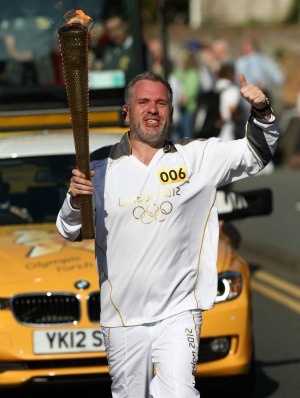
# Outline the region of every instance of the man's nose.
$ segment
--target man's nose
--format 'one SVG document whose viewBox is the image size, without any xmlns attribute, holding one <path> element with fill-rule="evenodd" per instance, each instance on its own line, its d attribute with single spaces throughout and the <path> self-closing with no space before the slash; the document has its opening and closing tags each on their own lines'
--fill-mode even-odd
<svg viewBox="0 0 300 398">
<path fill-rule="evenodd" d="M 158 107 L 156 103 L 157 102 L 152 101 L 151 103 L 150 101 L 148 108 L 148 112 L 152 114 L 158 113 Z"/>
</svg>

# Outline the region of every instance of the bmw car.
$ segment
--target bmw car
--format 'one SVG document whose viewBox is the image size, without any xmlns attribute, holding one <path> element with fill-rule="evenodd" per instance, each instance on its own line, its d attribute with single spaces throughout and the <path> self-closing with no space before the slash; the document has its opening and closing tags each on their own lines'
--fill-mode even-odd
<svg viewBox="0 0 300 398">
<path fill-rule="evenodd" d="M 0 143 L 0 182 L 1 186 L 0 227 L 0 389 L 9 387 L 20 388 L 30 385 L 73 380 L 109 380 L 108 368 L 99 319 L 101 308 L 93 239 L 86 239 L 81 242 L 68 242 L 59 235 L 55 225 L 56 217 L 67 191 L 72 169 L 76 164 L 72 134 L 63 132 L 3 134 Z M 253 383 L 254 345 L 251 300 L 250 271 L 247 261 L 239 255 L 238 249 L 241 237 L 231 221 L 240 218 L 268 214 L 271 210 L 271 194 L 267 189 L 247 192 L 219 191 L 218 198 L 220 229 L 218 264 L 219 281 L 216 301 L 213 309 L 205 311 L 196 374 L 200 384 L 202 378 L 238 378 L 247 392 Z M 116 142 L 121 134 L 108 134 L 91 131 L 90 136 L 90 150 Z"/>
</svg>

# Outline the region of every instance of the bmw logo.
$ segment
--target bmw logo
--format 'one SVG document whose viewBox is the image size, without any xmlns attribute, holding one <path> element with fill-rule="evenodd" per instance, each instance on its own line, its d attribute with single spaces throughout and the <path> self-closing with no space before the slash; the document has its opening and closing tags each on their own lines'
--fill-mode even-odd
<svg viewBox="0 0 300 398">
<path fill-rule="evenodd" d="M 83 290 L 87 289 L 90 285 L 90 283 L 88 281 L 84 280 L 80 280 L 75 283 L 75 287 L 81 290 Z"/>
</svg>

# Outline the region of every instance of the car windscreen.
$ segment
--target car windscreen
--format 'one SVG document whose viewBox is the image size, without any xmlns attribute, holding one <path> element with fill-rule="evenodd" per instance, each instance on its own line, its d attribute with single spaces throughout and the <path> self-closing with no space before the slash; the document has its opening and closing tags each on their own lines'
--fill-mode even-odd
<svg viewBox="0 0 300 398">
<path fill-rule="evenodd" d="M 32 223 L 39 222 L 55 222 L 59 210 L 65 198 L 69 183 L 72 169 L 75 167 L 76 162 L 75 155 L 57 155 L 55 156 L 46 156 L 28 157 L 13 159 L 0 159 L 0 225 L 7 225 L 23 223 L 28 221 Z M 21 211 L 24 210 L 31 216 L 28 219 L 23 217 Z M 19 218 L 18 214 L 20 208 Z"/>
</svg>

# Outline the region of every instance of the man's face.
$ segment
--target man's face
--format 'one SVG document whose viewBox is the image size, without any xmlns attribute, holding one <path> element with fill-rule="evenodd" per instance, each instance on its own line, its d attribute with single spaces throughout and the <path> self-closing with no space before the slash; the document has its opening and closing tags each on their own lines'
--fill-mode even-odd
<svg viewBox="0 0 300 398">
<path fill-rule="evenodd" d="M 119 17 L 114 17 L 107 20 L 104 25 L 105 30 L 108 37 L 115 45 L 122 45 L 126 38 L 128 34 L 128 27 L 126 22 L 124 21 Z"/>
<path fill-rule="evenodd" d="M 130 105 L 128 109 L 127 121 L 129 122 L 130 128 L 131 136 L 145 142 L 154 143 L 163 143 L 165 139 L 172 122 L 172 116 L 171 105 L 169 102 L 168 91 L 162 82 L 155 82 L 147 80 L 143 80 L 137 82 L 133 88 L 132 96 Z"/>
</svg>

